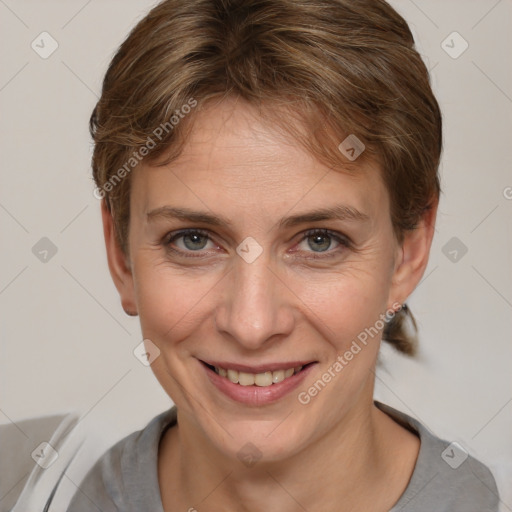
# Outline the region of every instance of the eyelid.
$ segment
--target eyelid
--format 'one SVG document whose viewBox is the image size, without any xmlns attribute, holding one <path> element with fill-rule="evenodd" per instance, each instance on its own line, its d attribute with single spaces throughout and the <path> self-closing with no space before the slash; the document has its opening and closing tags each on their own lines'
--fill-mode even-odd
<svg viewBox="0 0 512 512">
<path fill-rule="evenodd" d="M 166 233 L 162 239 L 163 243 L 167 244 L 181 236 L 184 236 L 191 233 L 197 233 L 208 237 L 211 241 L 211 233 L 207 230 L 200 228 L 186 228 L 184 229 L 178 230 Z"/>
<path fill-rule="evenodd" d="M 350 239 L 345 235 L 336 231 L 331 230 L 326 228 L 312 228 L 301 233 L 302 236 L 301 241 L 309 236 L 312 236 L 316 234 L 320 234 L 327 235 L 335 239 L 339 242 L 348 245 L 352 243 Z"/>
</svg>

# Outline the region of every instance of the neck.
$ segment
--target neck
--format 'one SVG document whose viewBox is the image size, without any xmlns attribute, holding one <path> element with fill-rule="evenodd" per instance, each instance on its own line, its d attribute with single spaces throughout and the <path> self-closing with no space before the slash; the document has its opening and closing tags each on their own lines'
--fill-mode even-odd
<svg viewBox="0 0 512 512">
<path fill-rule="evenodd" d="M 261 460 L 251 467 L 245 467 L 237 460 L 228 459 L 214 447 L 190 421 L 178 413 L 178 426 L 169 429 L 160 447 L 159 464 L 159 478 L 164 510 L 186 510 L 203 507 L 211 512 L 230 510 L 257 512 L 271 510 L 290 512 L 302 509 L 330 511 L 389 510 L 403 492 L 413 470 L 420 441 L 375 407 L 370 396 L 366 401 L 359 401 L 336 427 L 301 451 L 285 460 L 268 462 Z M 327 492 L 317 492 L 320 488 Z"/>
</svg>

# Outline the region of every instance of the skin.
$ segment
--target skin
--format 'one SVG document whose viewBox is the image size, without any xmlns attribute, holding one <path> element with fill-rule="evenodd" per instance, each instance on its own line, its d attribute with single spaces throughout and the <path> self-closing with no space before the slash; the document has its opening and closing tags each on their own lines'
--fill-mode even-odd
<svg viewBox="0 0 512 512">
<path fill-rule="evenodd" d="M 143 335 L 162 351 L 152 364 L 154 375 L 178 407 L 178 425 L 168 430 L 159 445 L 158 476 L 165 511 L 183 510 L 292 511 L 300 510 L 345 511 L 389 510 L 405 490 L 417 457 L 420 440 L 373 405 L 374 371 L 382 333 L 378 333 L 308 405 L 299 404 L 297 394 L 308 389 L 349 347 L 354 339 L 396 303 L 403 303 L 418 284 L 427 266 L 437 210 L 437 203 L 400 245 L 394 236 L 390 217 L 389 197 L 377 167 L 368 164 L 356 175 L 327 168 L 291 140 L 262 121 L 252 107 L 242 101 L 226 100 L 199 111 L 183 153 L 167 167 L 142 165 L 133 171 L 128 259 L 115 242 L 112 219 L 103 202 L 102 213 L 109 268 L 125 310 L 138 312 Z M 249 406 L 225 398 L 209 381 L 199 360 L 233 361 L 249 364 L 303 360 L 318 362 L 303 384 L 273 405 Z M 339 204 L 348 205 L 368 215 L 368 221 L 323 220 L 281 229 L 278 223 L 284 217 Z M 194 209 L 228 218 L 232 224 L 219 226 L 167 218 L 147 219 L 147 212 L 165 205 Z M 172 248 L 197 257 L 178 256 L 165 246 L 166 235 L 185 228 L 205 229 L 210 236 L 174 240 Z M 235 252 L 238 245 L 250 235 L 264 250 L 254 262 L 248 263 Z M 236 453 L 249 442 L 257 447 L 262 456 L 251 468 L 242 464 Z M 328 235 L 307 237 L 304 232 L 316 228 L 329 230 L 350 239 L 348 248 Z"/>
</svg>

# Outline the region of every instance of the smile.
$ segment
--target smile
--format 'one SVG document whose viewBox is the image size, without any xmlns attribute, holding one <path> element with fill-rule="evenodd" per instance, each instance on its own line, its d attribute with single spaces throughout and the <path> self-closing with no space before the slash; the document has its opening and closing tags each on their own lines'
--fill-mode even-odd
<svg viewBox="0 0 512 512">
<path fill-rule="evenodd" d="M 206 373 L 207 378 L 219 392 L 233 400 L 252 406 L 260 406 L 278 401 L 293 391 L 316 366 L 317 362 L 300 361 L 262 364 L 256 366 L 252 366 L 216 361 L 207 362 L 199 360 Z"/>
<path fill-rule="evenodd" d="M 242 386 L 250 386 L 254 385 L 264 387 L 279 383 L 299 372 L 302 370 L 302 365 L 294 368 L 281 369 L 273 371 L 269 370 L 261 373 L 251 373 L 213 366 L 215 373 L 227 379 L 234 384 L 238 384 Z"/>
</svg>

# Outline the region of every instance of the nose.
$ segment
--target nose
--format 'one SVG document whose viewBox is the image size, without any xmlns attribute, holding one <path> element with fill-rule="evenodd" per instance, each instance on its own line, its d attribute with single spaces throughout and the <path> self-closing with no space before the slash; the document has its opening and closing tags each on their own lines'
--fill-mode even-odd
<svg viewBox="0 0 512 512">
<path fill-rule="evenodd" d="M 240 258 L 235 261 L 234 267 L 226 278 L 221 295 L 220 302 L 215 311 L 215 321 L 218 331 L 222 334 L 228 334 L 240 345 L 249 350 L 256 350 L 281 337 L 290 335 L 294 326 L 294 321 L 292 293 L 277 274 L 275 270 L 271 269 L 268 259 L 263 254 L 250 264 Z"/>
</svg>

